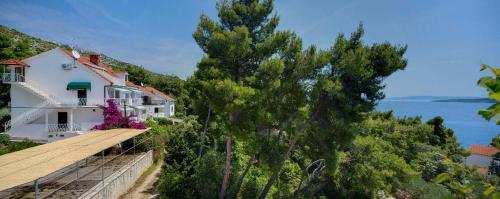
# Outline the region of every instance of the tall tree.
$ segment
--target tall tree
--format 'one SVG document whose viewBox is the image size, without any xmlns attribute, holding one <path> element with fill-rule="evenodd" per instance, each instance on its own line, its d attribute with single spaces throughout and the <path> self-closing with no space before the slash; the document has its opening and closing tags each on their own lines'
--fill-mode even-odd
<svg viewBox="0 0 500 199">
<path fill-rule="evenodd" d="M 314 74 L 318 68 L 326 63 L 327 60 L 324 52 L 317 52 L 314 45 L 305 50 L 302 50 L 302 41 L 295 33 L 288 32 L 289 36 L 285 47 L 280 52 L 278 57 L 261 66 L 257 77 L 261 93 L 261 98 L 260 103 L 264 105 L 265 112 L 270 116 L 266 117 L 268 128 L 276 128 L 280 130 L 278 137 L 277 142 L 284 141 L 286 146 L 282 151 L 282 154 L 274 164 L 270 164 L 271 171 L 271 175 L 258 198 L 265 198 L 279 175 L 284 165 L 294 150 L 297 143 L 304 134 L 307 125 L 308 117 L 309 90 L 310 82 L 314 81 Z M 281 143 L 268 143 L 272 145 L 278 145 Z"/>
<path fill-rule="evenodd" d="M 218 15 L 220 20 L 217 22 L 202 14 L 197 29 L 192 35 L 200 47 L 206 54 L 200 62 L 194 76 L 199 80 L 199 84 L 205 94 L 211 101 L 213 113 L 225 118 L 223 125 L 226 131 L 226 159 L 223 180 L 218 198 L 224 198 L 228 187 L 231 168 L 231 150 L 233 137 L 244 138 L 246 134 L 254 133 L 256 129 L 257 113 L 260 109 L 255 101 L 258 91 L 253 87 L 254 77 L 261 62 L 276 54 L 284 40 L 275 30 L 279 20 L 276 15 L 272 15 L 273 7 L 273 0 L 222 0 L 217 5 Z"/>
<path fill-rule="evenodd" d="M 393 73 L 406 67 L 407 61 L 403 56 L 407 48 L 406 46 L 394 46 L 387 42 L 369 45 L 363 44 L 361 39 L 365 31 L 361 24 L 356 31 L 352 33 L 350 38 L 346 38 L 343 34 L 339 35 L 329 51 L 329 63 L 322 67 L 317 76 L 317 81 L 313 87 L 311 98 L 311 123 L 307 138 L 307 143 L 312 149 L 310 155 L 312 159 L 326 159 L 328 177 L 335 172 L 337 159 L 336 154 L 337 149 L 352 141 L 354 134 L 352 125 L 364 119 L 367 113 L 373 110 L 378 100 L 384 98 L 383 88 L 384 88 L 383 80 Z"/>
</svg>

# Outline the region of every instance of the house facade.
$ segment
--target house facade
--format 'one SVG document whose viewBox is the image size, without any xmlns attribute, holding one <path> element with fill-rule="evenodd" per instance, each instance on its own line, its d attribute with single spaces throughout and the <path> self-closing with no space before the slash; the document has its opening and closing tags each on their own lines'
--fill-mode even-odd
<svg viewBox="0 0 500 199">
<path fill-rule="evenodd" d="M 480 173 L 486 174 L 488 172 L 488 168 L 490 165 L 493 159 L 493 157 L 496 153 L 500 152 L 500 150 L 495 147 L 491 146 L 486 146 L 475 144 L 474 144 L 470 146 L 469 150 L 471 154 L 470 156 L 466 157 L 465 162 L 466 165 L 470 167 L 477 167 L 477 171 Z"/>
<path fill-rule="evenodd" d="M 11 120 L 5 124 L 6 133 L 16 140 L 26 138 L 43 142 L 48 142 L 76 135 L 89 130 L 103 121 L 102 110 L 98 107 L 107 105 L 106 100 L 114 100 L 124 114 L 142 120 L 152 117 L 170 117 L 174 115 L 175 105 L 175 99 L 153 88 L 138 86 L 128 81 L 128 73 L 115 71 L 100 62 L 99 54 L 92 54 L 87 58 L 61 48 L 54 49 L 20 61 L 16 60 L 9 60 L 0 62 L 4 66 L 2 78 L 2 83 L 11 85 L 10 93 L 11 97 Z"/>
</svg>

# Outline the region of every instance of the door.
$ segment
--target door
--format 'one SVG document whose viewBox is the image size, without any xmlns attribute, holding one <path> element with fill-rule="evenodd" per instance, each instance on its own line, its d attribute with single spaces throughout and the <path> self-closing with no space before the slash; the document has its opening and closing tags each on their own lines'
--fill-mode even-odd
<svg viewBox="0 0 500 199">
<path fill-rule="evenodd" d="M 58 112 L 58 124 L 67 124 L 68 122 L 68 113 L 66 112 Z"/>
<path fill-rule="evenodd" d="M 24 75 L 23 68 L 21 67 L 15 67 L 15 81 L 18 82 L 24 82 Z"/>
<path fill-rule="evenodd" d="M 77 90 L 77 97 L 79 101 L 78 100 L 79 104 L 80 105 L 86 105 L 87 101 L 87 90 Z"/>
<path fill-rule="evenodd" d="M 151 103 L 150 100 L 149 96 L 143 96 L 143 104 L 145 105 L 149 105 Z"/>
</svg>

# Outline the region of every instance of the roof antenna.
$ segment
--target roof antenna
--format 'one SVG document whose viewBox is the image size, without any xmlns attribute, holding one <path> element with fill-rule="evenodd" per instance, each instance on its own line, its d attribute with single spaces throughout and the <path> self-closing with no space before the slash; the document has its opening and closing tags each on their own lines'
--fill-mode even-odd
<svg viewBox="0 0 500 199">
<path fill-rule="evenodd" d="M 73 56 L 74 60 L 73 68 L 77 68 L 76 63 L 76 59 L 77 61 L 80 57 L 80 53 L 75 49 L 77 48 L 76 45 L 75 38 L 73 37 L 71 37 L 72 42 L 70 42 L 74 44 L 71 46 L 72 50 L 72 52 L 71 52 Z"/>
</svg>

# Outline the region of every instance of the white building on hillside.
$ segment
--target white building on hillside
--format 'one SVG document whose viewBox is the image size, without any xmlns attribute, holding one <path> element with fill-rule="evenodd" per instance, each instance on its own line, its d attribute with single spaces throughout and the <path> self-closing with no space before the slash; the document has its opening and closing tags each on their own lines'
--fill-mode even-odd
<svg viewBox="0 0 500 199">
<path fill-rule="evenodd" d="M 120 107 L 123 113 L 129 116 L 133 116 L 143 120 L 149 117 L 169 117 L 174 115 L 174 99 L 153 88 L 139 86 L 129 82 L 127 73 L 115 71 L 100 62 L 99 54 L 92 54 L 87 58 L 60 48 L 57 48 L 20 61 L 16 60 L 8 60 L 0 62 L 0 65 L 4 65 L 4 72 L 2 76 L 2 83 L 11 85 L 11 120 L 5 124 L 6 133 L 15 139 L 27 138 L 43 142 L 47 142 L 79 134 L 81 132 L 89 130 L 103 121 L 102 111 L 98 106 L 105 106 L 108 99 L 114 100 Z"/>
</svg>

